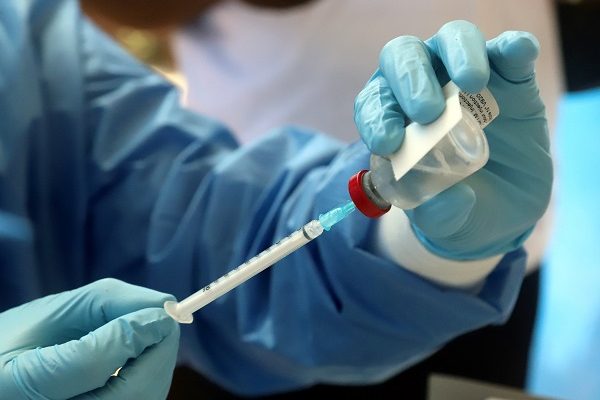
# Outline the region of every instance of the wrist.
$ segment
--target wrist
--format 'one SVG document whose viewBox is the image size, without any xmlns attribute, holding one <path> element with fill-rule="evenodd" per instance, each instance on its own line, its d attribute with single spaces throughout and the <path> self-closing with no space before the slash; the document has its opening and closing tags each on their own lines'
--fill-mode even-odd
<svg viewBox="0 0 600 400">
<path fill-rule="evenodd" d="M 503 255 L 499 254 L 493 256 L 467 260 L 446 257 L 437 253 L 424 244 L 419 236 L 412 227 L 410 221 L 403 211 L 397 208 L 392 208 L 389 213 L 378 219 L 372 243 L 372 249 L 377 255 L 389 259 L 404 268 L 429 280 L 442 285 L 461 288 L 472 288 L 481 283 L 500 261 Z"/>
<path fill-rule="evenodd" d="M 415 225 L 411 223 L 411 230 L 422 246 L 432 253 L 440 257 L 447 259 L 461 261 L 471 261 L 484 259 L 503 255 L 521 248 L 526 240 L 531 234 L 535 226 L 529 227 L 523 232 L 515 234 L 507 235 L 494 234 L 492 228 L 488 232 L 472 231 L 466 234 L 458 233 L 446 238 L 438 238 L 430 239 Z"/>
</svg>

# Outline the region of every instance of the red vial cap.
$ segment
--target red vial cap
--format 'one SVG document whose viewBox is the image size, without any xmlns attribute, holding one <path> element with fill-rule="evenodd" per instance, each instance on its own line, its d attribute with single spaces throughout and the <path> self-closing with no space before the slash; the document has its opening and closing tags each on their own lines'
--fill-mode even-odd
<svg viewBox="0 0 600 400">
<path fill-rule="evenodd" d="M 384 209 L 379 208 L 368 196 L 365 191 L 362 183 L 364 175 L 369 171 L 367 170 L 361 170 L 350 178 L 348 184 L 348 188 L 350 196 L 357 209 L 363 213 L 366 216 L 370 218 L 377 218 L 388 212 L 392 206 L 389 206 Z"/>
</svg>

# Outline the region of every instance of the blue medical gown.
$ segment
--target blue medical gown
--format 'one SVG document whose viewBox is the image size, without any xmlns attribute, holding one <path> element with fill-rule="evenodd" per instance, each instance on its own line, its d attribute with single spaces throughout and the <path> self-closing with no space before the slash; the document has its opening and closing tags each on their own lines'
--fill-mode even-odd
<svg viewBox="0 0 600 400">
<path fill-rule="evenodd" d="M 81 16 L 75 1 L 13 1 L 0 2 L 0 306 L 2 310 L 53 292 L 74 288 L 96 279 L 109 276 L 171 293 L 182 299 L 256 253 L 347 198 L 347 177 L 368 165 L 368 153 L 361 143 L 346 147 L 326 137 L 291 127 L 273 132 L 254 144 L 239 147 L 225 126 L 182 109 L 176 89 L 133 60 Z M 510 312 L 519 289 L 525 257 L 522 250 L 507 255 L 477 293 L 443 288 L 371 253 L 370 235 L 374 222 L 356 213 L 321 237 L 197 313 L 194 324 L 183 329 L 180 360 L 236 393 L 257 395 L 298 388 L 319 382 L 340 383 L 371 383 L 381 381 L 424 358 L 456 336 L 488 324 L 502 322 Z"/>
</svg>

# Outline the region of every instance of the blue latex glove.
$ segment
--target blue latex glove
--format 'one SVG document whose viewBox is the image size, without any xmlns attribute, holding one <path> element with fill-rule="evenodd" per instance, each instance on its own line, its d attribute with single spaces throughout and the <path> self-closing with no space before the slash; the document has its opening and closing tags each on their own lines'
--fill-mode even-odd
<svg viewBox="0 0 600 400">
<path fill-rule="evenodd" d="M 406 118 L 422 124 L 432 122 L 441 114 L 445 105 L 441 87 L 451 78 L 463 91 L 478 92 L 488 85 L 500 108 L 500 114 L 485 130 L 490 148 L 490 160 L 483 169 L 416 208 L 406 212 L 418 237 L 430 250 L 445 257 L 459 259 L 476 259 L 509 252 L 520 247 L 548 206 L 553 176 L 545 111 L 534 76 L 534 63 L 539 51 L 539 44 L 535 37 L 525 32 L 506 32 L 486 43 L 480 31 L 471 23 L 464 21 L 453 21 L 443 26 L 438 33 L 425 42 L 410 36 L 400 37 L 388 43 L 381 52 L 379 68 L 356 99 L 355 120 L 364 141 L 373 153 L 388 155 L 397 150 L 402 143 Z"/>
<path fill-rule="evenodd" d="M 66 398 L 123 399 L 163 399 L 167 396 L 176 360 L 179 338 L 179 326 L 159 307 L 171 296 L 137 286 L 130 285 L 114 279 L 104 279 L 75 290 L 45 297 L 12 309 L 0 314 L 0 399 L 62 399 Z M 110 377 L 119 367 L 123 367 L 117 377 Z"/>
</svg>

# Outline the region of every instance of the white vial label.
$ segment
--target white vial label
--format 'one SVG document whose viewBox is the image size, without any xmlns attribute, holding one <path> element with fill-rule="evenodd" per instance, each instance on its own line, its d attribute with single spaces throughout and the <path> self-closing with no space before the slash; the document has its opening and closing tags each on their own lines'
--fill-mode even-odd
<svg viewBox="0 0 600 400">
<path fill-rule="evenodd" d="M 459 97 L 460 105 L 471 114 L 483 129 L 497 117 L 499 113 L 499 108 L 497 103 L 489 90 L 486 88 L 480 92 L 475 94 L 463 92 L 459 92 Z"/>
</svg>

